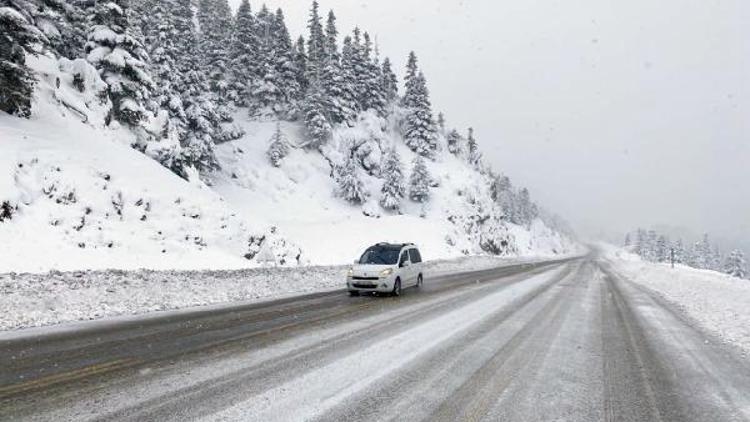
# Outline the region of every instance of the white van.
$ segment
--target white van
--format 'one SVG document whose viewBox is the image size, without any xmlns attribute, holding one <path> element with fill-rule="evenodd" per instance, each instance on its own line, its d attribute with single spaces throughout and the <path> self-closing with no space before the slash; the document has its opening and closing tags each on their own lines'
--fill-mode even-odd
<svg viewBox="0 0 750 422">
<path fill-rule="evenodd" d="M 423 267 L 421 255 L 417 247 L 411 243 L 399 244 L 379 243 L 368 248 L 349 270 L 347 274 L 347 288 L 350 295 L 357 296 L 361 293 L 368 292 L 390 293 L 395 296 L 399 296 L 403 288 L 422 286 L 423 280 Z"/>
</svg>

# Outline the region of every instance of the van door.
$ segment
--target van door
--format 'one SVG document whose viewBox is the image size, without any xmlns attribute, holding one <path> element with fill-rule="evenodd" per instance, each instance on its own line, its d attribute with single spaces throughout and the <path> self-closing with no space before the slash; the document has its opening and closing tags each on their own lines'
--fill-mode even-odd
<svg viewBox="0 0 750 422">
<path fill-rule="evenodd" d="M 410 286 L 412 282 L 411 280 L 412 276 L 412 267 L 410 262 L 410 258 L 407 250 L 402 250 L 399 260 L 399 272 L 401 280 L 402 288 Z"/>
<path fill-rule="evenodd" d="M 409 259 L 410 263 L 409 270 L 409 285 L 416 285 L 417 283 L 418 267 L 415 263 L 415 254 L 414 256 L 415 249 L 409 249 Z"/>
<path fill-rule="evenodd" d="M 418 281 L 418 277 L 422 270 L 423 265 L 421 255 L 418 249 L 414 248 L 409 251 L 410 254 L 411 268 L 410 268 L 413 273 L 414 281 L 415 285 Z"/>
</svg>

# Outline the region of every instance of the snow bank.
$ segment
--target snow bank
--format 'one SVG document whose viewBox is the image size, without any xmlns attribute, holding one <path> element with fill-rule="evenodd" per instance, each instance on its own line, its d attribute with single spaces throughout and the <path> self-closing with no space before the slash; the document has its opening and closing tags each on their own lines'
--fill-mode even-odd
<svg viewBox="0 0 750 422">
<path fill-rule="evenodd" d="M 119 271 L 52 272 L 43 274 L 0 274 L 0 330 L 9 330 L 126 315 L 133 315 L 211 305 L 240 303 L 343 288 L 347 266 L 317 266 L 300 268 L 263 268 L 223 271 Z M 449 273 L 478 270 L 531 261 L 487 256 L 429 262 L 425 263 L 428 277 Z"/>
<path fill-rule="evenodd" d="M 681 310 L 701 327 L 738 347 L 746 353 L 750 353 L 750 282 L 713 271 L 695 269 L 678 264 L 673 270 L 669 264 L 646 263 L 635 255 L 614 247 L 604 245 L 606 258 L 614 264 L 616 270 L 626 278 L 655 292 Z"/>
</svg>

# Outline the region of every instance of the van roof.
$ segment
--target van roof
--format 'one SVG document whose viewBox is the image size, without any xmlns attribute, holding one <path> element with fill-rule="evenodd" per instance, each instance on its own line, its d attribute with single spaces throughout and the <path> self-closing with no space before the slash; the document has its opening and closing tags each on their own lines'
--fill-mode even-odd
<svg viewBox="0 0 750 422">
<path fill-rule="evenodd" d="M 380 242 L 373 246 L 385 247 L 390 248 L 402 248 L 408 246 L 415 246 L 414 243 L 396 243 Z"/>
</svg>

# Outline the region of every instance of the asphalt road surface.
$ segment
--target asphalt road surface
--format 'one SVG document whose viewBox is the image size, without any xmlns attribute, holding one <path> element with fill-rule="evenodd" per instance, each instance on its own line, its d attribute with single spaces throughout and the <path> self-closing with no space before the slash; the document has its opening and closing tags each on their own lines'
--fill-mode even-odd
<svg viewBox="0 0 750 422">
<path fill-rule="evenodd" d="M 750 421 L 750 363 L 731 348 L 698 329 L 676 309 L 618 275 L 607 263 L 593 256 L 581 259 L 524 265 L 426 279 L 423 288 L 406 290 L 400 298 L 350 297 L 341 291 L 219 310 L 195 311 L 137 322 L 92 325 L 81 330 L 32 338 L 0 341 L 0 421 L 58 421 L 111 420 L 144 421 L 372 421 Z"/>
</svg>

